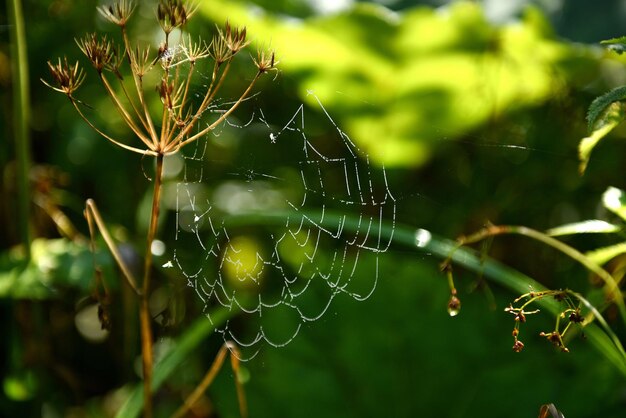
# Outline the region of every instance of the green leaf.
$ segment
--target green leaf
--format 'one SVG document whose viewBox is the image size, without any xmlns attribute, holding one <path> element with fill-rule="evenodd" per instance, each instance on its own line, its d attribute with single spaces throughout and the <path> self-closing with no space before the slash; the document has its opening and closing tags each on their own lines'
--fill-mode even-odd
<svg viewBox="0 0 626 418">
<path fill-rule="evenodd" d="M 75 288 L 86 290 L 90 288 L 94 275 L 93 271 L 94 259 L 92 253 L 87 243 L 78 243 L 63 239 L 35 239 L 31 245 L 31 257 L 28 261 L 23 251 L 19 247 L 0 254 L 0 298 L 29 299 L 44 299 L 58 297 L 62 289 Z M 96 261 L 105 271 L 105 276 L 112 275 L 111 270 L 113 265 L 111 257 L 103 251 L 96 254 Z"/>
<path fill-rule="evenodd" d="M 604 40 L 600 42 L 601 44 L 606 46 L 607 48 L 608 49 L 613 51 L 619 54 L 621 54 L 626 51 L 626 36 L 621 36 L 623 37 L 608 39 L 610 40 Z"/>
<path fill-rule="evenodd" d="M 609 223 L 601 220 L 587 220 L 585 221 L 567 224 L 547 230 L 546 233 L 551 236 L 558 236 L 571 235 L 585 233 L 612 233 L 620 231 L 621 227 Z"/>
<path fill-rule="evenodd" d="M 591 105 L 587 116 L 589 129 L 591 133 L 588 137 L 582 139 L 579 145 L 579 157 L 580 163 L 579 170 L 581 174 L 585 172 L 592 150 L 599 142 L 604 137 L 623 121 L 626 115 L 623 104 L 619 101 L 626 98 L 626 86 L 613 90 L 606 94 L 595 99 Z"/>
<path fill-rule="evenodd" d="M 602 202 L 605 208 L 612 212 L 621 218 L 621 219 L 626 220 L 626 194 L 623 190 L 613 187 L 609 187 L 604 193 L 602 197 Z"/>
<path fill-rule="evenodd" d="M 598 129 L 603 125 L 602 121 L 607 119 L 607 108 L 614 103 L 626 99 L 626 86 L 620 86 L 594 99 L 589 108 L 587 115 L 588 131 L 591 132 Z M 596 125 L 600 124 L 600 126 Z"/>
</svg>

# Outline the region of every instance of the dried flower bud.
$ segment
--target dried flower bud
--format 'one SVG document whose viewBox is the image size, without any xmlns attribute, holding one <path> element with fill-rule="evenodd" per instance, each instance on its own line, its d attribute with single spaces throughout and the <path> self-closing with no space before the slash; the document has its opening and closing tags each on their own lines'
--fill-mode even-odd
<svg viewBox="0 0 626 418">
<path fill-rule="evenodd" d="M 541 332 L 539 335 L 546 338 L 549 341 L 556 347 L 560 347 L 562 351 L 569 352 L 569 350 L 564 346 L 560 332 L 556 331 L 549 333 Z"/>
<path fill-rule="evenodd" d="M 226 21 L 225 26 L 225 31 L 223 35 L 220 30 L 220 35 L 224 40 L 228 48 L 235 54 L 248 45 L 250 41 L 246 41 L 247 31 L 245 27 L 240 28 L 236 27 L 232 27 L 228 21 Z"/>
<path fill-rule="evenodd" d="M 192 4 L 178 0 L 161 0 L 157 7 L 157 16 L 159 23 L 166 34 L 171 33 L 176 28 L 184 26 L 188 20 L 193 14 L 197 8 L 197 5 Z"/>
<path fill-rule="evenodd" d="M 512 347 L 513 351 L 518 353 L 521 352 L 524 347 L 524 345 L 522 341 L 516 339 L 514 343 L 514 346 Z"/>
<path fill-rule="evenodd" d="M 570 313 L 569 318 L 570 321 L 576 323 L 580 323 L 584 322 L 584 318 L 581 314 L 580 311 L 576 310 L 576 311 Z"/>
<path fill-rule="evenodd" d="M 457 316 L 461 308 L 461 303 L 460 299 L 456 296 L 454 295 L 453 294 L 449 300 L 447 307 L 447 310 L 450 316 Z"/>
<path fill-rule="evenodd" d="M 169 84 L 166 79 L 162 79 L 160 84 L 155 87 L 162 101 L 169 110 L 173 107 L 173 98 L 172 98 L 175 86 L 173 82 Z"/>
</svg>

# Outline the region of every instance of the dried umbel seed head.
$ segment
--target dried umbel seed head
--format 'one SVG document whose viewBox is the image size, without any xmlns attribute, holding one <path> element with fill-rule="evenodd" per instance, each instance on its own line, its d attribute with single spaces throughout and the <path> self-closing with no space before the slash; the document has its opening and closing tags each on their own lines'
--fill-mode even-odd
<svg viewBox="0 0 626 418">
<path fill-rule="evenodd" d="M 257 58 L 253 60 L 259 71 L 259 73 L 265 73 L 274 70 L 276 70 L 276 66 L 279 62 L 275 60 L 275 53 L 272 49 L 272 51 L 260 50 L 260 48 L 257 52 Z"/>
<path fill-rule="evenodd" d="M 235 54 L 248 45 L 250 41 L 246 41 L 247 31 L 245 27 L 240 28 L 236 27 L 232 27 L 228 21 L 226 21 L 225 26 L 225 30 L 223 34 L 220 31 L 220 35 L 224 40 L 227 47 Z"/>
<path fill-rule="evenodd" d="M 111 5 L 107 6 L 101 6 L 97 8 L 98 12 L 108 21 L 117 25 L 124 28 L 127 22 L 134 10 L 135 5 L 132 1 L 120 0 Z"/>
<path fill-rule="evenodd" d="M 175 29 L 184 26 L 191 17 L 197 8 L 197 5 L 179 0 L 161 0 L 157 7 L 157 18 L 164 32 L 167 34 L 171 33 Z"/>
<path fill-rule="evenodd" d="M 57 64 L 53 64 L 49 61 L 47 62 L 51 75 L 55 80 L 57 87 L 51 85 L 44 80 L 42 80 L 43 83 L 55 90 L 65 94 L 69 97 L 72 98 L 73 93 L 78 89 L 84 80 L 85 76 L 83 70 L 79 67 L 79 63 L 77 62 L 73 65 L 69 65 L 66 57 L 64 57 L 62 61 L 60 57 Z"/>
<path fill-rule="evenodd" d="M 184 53 L 189 61 L 192 65 L 198 60 L 206 57 L 210 55 L 210 49 L 200 37 L 197 42 L 192 41 L 191 36 L 187 36 L 189 37 L 183 38 L 182 47 Z"/>
<path fill-rule="evenodd" d="M 111 70 L 117 70 L 117 66 L 119 65 L 119 61 L 117 58 L 117 51 L 105 35 L 99 38 L 96 33 L 95 33 L 85 35 L 82 39 L 76 39 L 76 42 L 80 49 L 88 58 L 99 73 L 101 73 L 105 68 Z"/>
<path fill-rule="evenodd" d="M 137 77 L 142 78 L 152 67 L 157 60 L 151 62 L 150 57 L 150 46 L 148 45 L 144 48 L 137 46 L 135 50 L 130 50 L 129 54 L 131 57 L 130 62 L 132 71 Z"/>
<path fill-rule="evenodd" d="M 229 60 L 233 55 L 232 51 L 229 48 L 222 33 L 218 29 L 218 35 L 214 37 L 211 43 L 210 48 L 210 55 L 218 66 Z"/>
</svg>

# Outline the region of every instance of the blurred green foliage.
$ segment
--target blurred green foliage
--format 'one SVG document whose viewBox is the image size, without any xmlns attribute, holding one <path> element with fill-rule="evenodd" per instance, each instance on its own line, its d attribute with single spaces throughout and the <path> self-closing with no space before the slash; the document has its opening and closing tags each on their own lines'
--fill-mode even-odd
<svg viewBox="0 0 626 418">
<path fill-rule="evenodd" d="M 624 58 L 606 55 L 598 48 L 560 40 L 538 9 L 527 8 L 519 20 L 498 26 L 487 20 L 479 4 L 461 1 L 441 9 L 410 7 L 396 13 L 366 2 L 337 15 L 317 16 L 305 3 L 212 1 L 203 3 L 189 30 L 207 37 L 226 20 L 245 25 L 256 43 L 276 48 L 280 72 L 263 84 L 263 106 L 275 121 L 287 121 L 301 103 L 319 113 L 309 92 L 314 90 L 336 123 L 378 164 L 387 167 L 390 187 L 398 199 L 398 222 L 454 238 L 487 222 L 524 224 L 540 229 L 593 217 L 610 217 L 596 204 L 609 184 L 625 189 L 622 172 L 626 145 L 610 140 L 596 147 L 584 177 L 578 177 L 577 141 L 585 135 L 585 112 L 592 98 L 625 80 Z M 486 285 L 475 273 L 460 273 L 457 282 L 464 308 L 454 320 L 445 313 L 448 291 L 436 258 L 395 247 L 380 257 L 381 280 L 374 295 L 364 303 L 337 297 L 330 312 L 319 321 L 305 326 L 296 340 L 283 349 L 266 349 L 244 366 L 250 374 L 246 387 L 252 417 L 358 416 L 535 417 L 541 404 L 552 402 L 569 417 L 623 416 L 625 381 L 611 365 L 582 339 L 572 342 L 570 355 L 553 352 L 537 334 L 553 324 L 547 315 L 528 324 L 523 354 L 510 352 L 512 321 L 501 310 L 517 295 L 495 286 L 493 302 L 478 290 Z M 1 141 L 0 230 L 0 377 L 0 416 L 112 416 L 128 397 L 137 378 L 133 367 L 138 353 L 133 305 L 99 243 L 98 259 L 112 291 L 113 330 L 103 341 L 88 340 L 78 329 L 76 318 L 86 304 L 94 303 L 92 259 L 86 240 L 61 239 L 49 208 L 61 210 L 82 236 L 89 235 L 82 213 L 84 199 L 94 197 L 117 239 L 125 243 L 131 265 L 143 251 L 150 163 L 113 147 L 86 127 L 63 96 L 51 93 L 38 79 L 49 79 L 45 62 L 67 54 L 72 61 L 80 56 L 72 38 L 94 30 L 111 30 L 95 12 L 96 1 L 56 0 L 49 2 L 24 1 L 31 82 L 32 142 L 34 164 L 59 168 L 64 176 L 33 177 L 33 188 L 49 205 L 33 205 L 33 257 L 26 261 L 16 230 L 14 145 L 12 141 L 10 56 L 4 20 L 0 21 L 0 97 L 4 110 L 0 123 L 5 140 Z M 167 379 L 156 399 L 163 417 L 180 403 L 180 391 L 191 390 L 210 364 L 222 340 L 208 331 L 200 302 L 182 278 L 164 269 L 157 280 L 178 313 L 157 330 L 158 347 L 167 359 L 181 346 L 176 372 Z M 590 288 L 586 274 L 569 261 L 532 243 L 502 239 L 493 244 L 490 253 L 551 287 Z M 229 366 L 225 366 L 202 405 L 217 416 L 237 416 L 236 395 Z M 91 72 L 79 95 L 91 105 L 98 124 L 125 134 Z M 243 167 L 247 158 L 268 158 L 252 142 L 236 138 L 219 158 L 231 167 Z M 167 248 L 172 249 L 176 215 L 171 209 L 164 214 L 161 236 Z M 131 33 L 153 43 L 154 30 L 139 18 Z M 243 68 L 231 81 L 234 98 L 250 75 Z M 585 248 L 596 248 L 604 238 L 584 238 L 573 242 Z M 151 4 L 141 4 L 137 15 L 151 20 Z M 361 269 L 374 269 L 375 258 L 363 257 Z M 618 127 L 609 137 L 623 137 L 626 132 Z"/>
</svg>

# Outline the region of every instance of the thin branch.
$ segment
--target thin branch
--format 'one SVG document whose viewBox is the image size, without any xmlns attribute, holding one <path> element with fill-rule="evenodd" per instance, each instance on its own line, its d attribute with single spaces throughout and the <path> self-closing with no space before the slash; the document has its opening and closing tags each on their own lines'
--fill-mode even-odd
<svg viewBox="0 0 626 418">
<path fill-rule="evenodd" d="M 128 102 L 130 103 L 133 110 L 137 117 L 140 121 L 146 131 L 150 132 L 150 128 L 144 116 L 142 115 L 135 102 L 130 95 L 124 83 L 123 79 L 119 78 L 118 78 L 120 82 L 121 87 Z"/>
<path fill-rule="evenodd" d="M 157 231 L 160 206 L 160 197 L 162 189 L 163 154 L 158 154 L 156 158 L 156 169 L 154 179 L 154 185 L 150 223 L 147 236 L 144 265 L 144 273 L 140 303 L 140 316 L 142 359 L 144 386 L 144 413 L 146 417 L 152 417 L 152 387 L 153 361 L 152 339 L 151 318 L 148 303 L 149 301 L 150 283 L 152 264 L 152 252 L 151 248 Z"/>
<path fill-rule="evenodd" d="M 172 146 L 172 143 L 163 151 L 166 153 L 175 152 L 186 145 L 194 141 L 208 132 L 212 130 L 221 123 L 236 110 L 241 103 L 246 99 L 262 73 L 258 72 L 257 73 L 251 82 L 248 87 L 236 102 L 214 122 L 202 130 L 192 136 L 186 140 L 181 142 L 177 145 Z"/>
<path fill-rule="evenodd" d="M 223 344 L 215 358 L 211 366 L 200 383 L 190 395 L 186 398 L 184 402 L 172 416 L 171 418 L 180 418 L 185 416 L 187 412 L 191 409 L 211 384 L 222 367 L 227 354 L 230 354 L 231 364 L 234 374 L 234 378 L 237 391 L 240 413 L 242 418 L 247 418 L 248 414 L 246 401 L 243 387 L 239 379 L 239 351 L 233 343 L 229 341 Z"/>
<path fill-rule="evenodd" d="M 148 123 L 150 135 L 154 148 L 156 148 L 158 143 L 158 139 L 152 118 L 144 98 L 142 77 L 138 75 L 133 71 L 131 71 L 135 85 L 140 104 L 144 111 L 146 121 Z M 133 55 L 127 33 L 125 27 L 122 27 L 123 39 L 126 51 L 126 54 L 132 70 L 137 64 Z"/>
<path fill-rule="evenodd" d="M 212 75 L 212 80 L 209 86 L 202 102 L 198 109 L 187 125 L 181 130 L 173 141 L 169 142 L 167 148 L 168 150 L 175 149 L 174 153 L 180 148 L 180 144 L 201 117 L 203 113 L 211 102 L 214 96 L 222 84 L 230 65 L 230 60 L 228 60 L 216 86 L 215 83 L 219 69 L 219 64 L 215 63 Z"/>
<path fill-rule="evenodd" d="M 137 136 L 146 146 L 151 147 L 151 141 L 142 131 L 137 125 L 125 108 L 118 99 L 117 95 L 110 85 L 103 73 L 100 73 L 100 77 L 105 87 L 115 106 L 120 114 L 127 124 L 133 131 Z"/>
<path fill-rule="evenodd" d="M 191 62 L 190 67 L 188 72 L 183 95 L 180 105 L 178 117 L 182 119 L 182 116 L 184 108 L 186 104 L 189 88 L 194 70 L 195 66 L 195 62 Z"/>
<path fill-rule="evenodd" d="M 86 201 L 86 206 L 84 214 L 90 227 L 90 231 L 91 231 L 94 221 L 115 261 L 122 272 L 123 277 L 125 278 L 127 283 L 137 296 L 141 294 L 136 281 L 130 270 L 124 261 L 114 241 L 110 235 L 106 225 L 100 215 L 95 203 L 91 198 Z"/>
<path fill-rule="evenodd" d="M 77 102 L 74 98 L 70 97 L 70 99 L 75 108 L 81 117 L 93 130 L 106 139 L 116 145 L 124 149 L 143 155 L 148 155 L 155 156 L 157 155 L 154 151 L 150 150 L 145 150 L 137 148 L 124 144 L 121 142 L 112 138 L 103 132 L 94 125 L 92 123 L 82 112 L 78 106 Z"/>
</svg>

